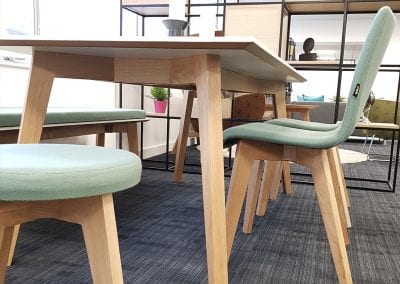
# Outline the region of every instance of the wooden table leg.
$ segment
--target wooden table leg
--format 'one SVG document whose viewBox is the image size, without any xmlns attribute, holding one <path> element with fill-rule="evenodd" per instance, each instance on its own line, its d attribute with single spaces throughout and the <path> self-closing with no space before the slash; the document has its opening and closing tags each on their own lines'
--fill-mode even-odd
<svg viewBox="0 0 400 284">
<path fill-rule="evenodd" d="M 46 60 L 43 56 L 33 56 L 32 68 L 30 76 L 30 81 L 26 100 L 21 121 L 21 125 L 18 139 L 18 143 L 39 143 L 46 113 L 51 90 L 54 78 L 54 73 L 51 71 L 46 69 Z M 8 265 L 11 265 L 12 260 L 15 248 L 20 226 L 16 225 L 13 230 L 13 236 L 8 261 Z"/>
<path fill-rule="evenodd" d="M 227 252 L 226 230 L 225 207 L 224 177 L 223 164 L 222 129 L 221 82 L 221 73 L 219 57 L 215 55 L 202 55 L 197 57 L 196 79 L 198 101 L 199 107 L 199 126 L 201 141 L 200 147 L 201 151 L 201 160 L 204 214 L 207 256 L 208 274 L 208 279 L 209 283 L 228 283 Z"/>
<path fill-rule="evenodd" d="M 187 97 L 186 108 L 183 117 L 181 117 L 180 128 L 178 138 L 176 142 L 176 150 L 175 167 L 173 177 L 174 182 L 180 182 L 182 179 L 184 164 L 186 152 L 186 148 L 190 124 L 194 97 L 195 97 L 195 92 L 190 91 Z"/>
</svg>

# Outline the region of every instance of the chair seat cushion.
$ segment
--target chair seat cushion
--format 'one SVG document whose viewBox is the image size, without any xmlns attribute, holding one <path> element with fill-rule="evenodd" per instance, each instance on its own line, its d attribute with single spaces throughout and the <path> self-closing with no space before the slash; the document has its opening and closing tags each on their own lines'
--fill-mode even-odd
<svg viewBox="0 0 400 284">
<path fill-rule="evenodd" d="M 333 130 L 340 126 L 340 124 L 327 124 L 323 123 L 306 121 L 294 119 L 286 118 L 280 118 L 276 119 L 273 119 L 266 122 L 271 124 L 278 125 L 295 128 L 310 130 L 315 131 L 328 131 Z"/>
<path fill-rule="evenodd" d="M 120 191 L 131 187 L 139 183 L 142 169 L 141 160 L 133 153 L 122 150 L 101 147 L 81 145 L 51 144 L 5 144 L 0 146 L 0 200 L 15 201 L 50 200 L 76 198 L 100 195 Z"/>
<path fill-rule="evenodd" d="M 279 144 L 296 146 L 308 148 L 329 148 L 337 145 L 344 141 L 338 141 L 337 136 L 338 127 L 330 131 L 316 131 L 287 127 L 264 122 L 265 123 L 251 123 L 230 128 L 224 131 L 224 142 L 226 147 L 236 143 L 238 139 L 254 140 L 264 142 Z"/>
<path fill-rule="evenodd" d="M 84 122 L 107 121 L 123 120 L 142 119 L 146 118 L 146 111 L 135 109 L 102 108 L 99 109 L 95 108 L 48 108 L 45 120 L 45 124 L 54 124 L 77 123 Z M 0 127 L 10 127 L 19 126 L 22 112 L 22 108 L 0 108 Z"/>
</svg>

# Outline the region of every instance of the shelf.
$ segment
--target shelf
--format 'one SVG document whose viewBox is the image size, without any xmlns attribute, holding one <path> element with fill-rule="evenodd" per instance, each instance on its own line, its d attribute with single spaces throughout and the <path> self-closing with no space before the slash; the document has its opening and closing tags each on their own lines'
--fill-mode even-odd
<svg viewBox="0 0 400 284">
<path fill-rule="evenodd" d="M 314 13 L 343 13 L 345 9 L 345 0 L 291 0 L 286 0 L 285 4 L 287 12 L 291 14 Z M 348 13 L 365 12 L 369 12 L 374 13 L 382 7 L 387 6 L 391 7 L 393 11 L 400 11 L 400 1 L 396 0 L 381 1 L 361 0 L 348 0 Z"/>
<path fill-rule="evenodd" d="M 122 0 L 122 7 L 128 10 L 140 15 L 141 16 L 168 16 L 169 12 L 169 0 Z M 186 14 L 187 12 L 187 7 L 186 9 Z"/>
</svg>

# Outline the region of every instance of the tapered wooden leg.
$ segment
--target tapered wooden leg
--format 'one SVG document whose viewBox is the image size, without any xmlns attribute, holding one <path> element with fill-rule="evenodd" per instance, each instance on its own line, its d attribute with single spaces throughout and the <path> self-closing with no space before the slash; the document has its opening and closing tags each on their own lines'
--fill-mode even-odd
<svg viewBox="0 0 400 284">
<path fill-rule="evenodd" d="M 192 62 L 196 68 L 196 82 L 199 110 L 199 130 L 201 141 L 200 147 L 201 151 L 201 164 L 205 228 L 207 255 L 208 277 L 209 283 L 215 283 L 222 284 L 228 282 L 227 252 L 226 233 L 225 204 L 223 152 L 222 141 L 222 122 L 221 83 L 221 76 L 220 61 L 218 56 L 210 55 L 201 55 L 195 58 L 197 62 Z"/>
<path fill-rule="evenodd" d="M 104 147 L 105 143 L 105 133 L 100 133 L 96 134 L 96 146 Z"/>
<path fill-rule="evenodd" d="M 248 186 L 246 201 L 244 220 L 243 227 L 243 233 L 250 234 L 252 230 L 255 214 L 255 210 L 260 190 L 261 182 L 261 177 L 263 172 L 265 161 L 256 160 L 254 161 Z"/>
<path fill-rule="evenodd" d="M 332 176 L 334 180 L 334 185 L 338 190 L 338 195 L 340 196 L 340 200 L 343 207 L 343 210 L 345 219 L 345 223 L 347 228 L 351 228 L 351 221 L 346 197 L 348 197 L 347 192 L 347 188 L 345 182 L 344 182 L 342 165 L 340 161 L 340 159 L 338 155 L 337 147 L 328 150 L 328 158 L 330 162 L 331 166 Z"/>
<path fill-rule="evenodd" d="M 347 246 L 349 243 L 349 239 L 348 235 L 347 228 L 346 214 L 348 214 L 348 207 L 344 205 L 344 201 L 343 203 L 344 198 L 341 193 L 342 191 L 339 186 L 337 169 L 337 165 L 336 165 L 333 152 L 335 151 L 332 148 L 327 150 L 328 159 L 329 163 L 332 182 L 333 187 L 335 194 L 336 201 L 338 206 L 339 214 L 340 219 L 345 243 Z"/>
<path fill-rule="evenodd" d="M 318 201 L 323 219 L 326 232 L 333 258 L 339 282 L 340 283 L 352 283 L 352 278 L 345 245 L 335 194 L 330 176 L 330 170 L 328 158 L 326 150 L 320 150 L 321 154 L 314 157 L 314 159 L 311 165 L 311 170 L 315 186 Z"/>
<path fill-rule="evenodd" d="M 10 253 L 12 243 L 13 235 L 13 226 L 7 227 L 0 225 L 0 283 L 4 283 L 5 275 L 8 262 L 9 258 Z"/>
<path fill-rule="evenodd" d="M 139 156 L 138 134 L 137 127 L 137 123 L 130 123 L 128 124 L 127 124 L 126 128 L 128 139 L 128 143 L 129 151 Z"/>
<path fill-rule="evenodd" d="M 97 284 L 119 283 L 123 283 L 123 279 L 120 256 L 117 231 L 114 212 L 113 199 L 111 194 L 75 200 L 68 200 L 63 203 L 63 212 L 62 219 L 81 224 L 92 274 L 93 282 Z"/>
<path fill-rule="evenodd" d="M 232 249 L 234 237 L 236 232 L 239 219 L 241 211 L 244 201 L 245 195 L 249 180 L 253 161 L 250 156 L 246 154 L 246 145 L 239 143 L 236 150 L 235 159 L 232 172 L 226 207 L 227 237 L 227 254 L 229 258 Z"/>
<path fill-rule="evenodd" d="M 290 163 L 287 161 L 283 161 L 282 177 L 282 181 L 283 191 L 285 194 L 291 194 L 292 192 L 290 167 Z M 276 195 L 272 196 L 271 197 L 272 200 L 276 200 L 277 196 L 277 192 L 276 191 Z"/>
<path fill-rule="evenodd" d="M 18 139 L 18 143 L 39 143 L 49 100 L 52 86 L 55 74 L 52 70 L 45 69 L 49 60 L 40 54 L 34 53 L 32 60 L 32 66 L 31 70 L 27 96 L 25 101 L 24 108 L 21 120 L 21 124 Z M 10 251 L 10 255 L 8 257 L 8 263 L 11 264 L 17 240 L 19 229 L 19 225 L 13 229 L 13 239 Z"/>
<path fill-rule="evenodd" d="M 339 181 L 342 187 L 345 198 L 346 203 L 347 207 L 350 207 L 350 201 L 346 184 L 345 180 L 344 175 L 343 167 L 340 158 L 339 151 L 339 147 L 335 147 L 335 150 L 337 159 L 339 167 L 338 173 L 339 175 Z"/>
<path fill-rule="evenodd" d="M 186 153 L 186 148 L 189 130 L 193 105 L 193 101 L 195 96 L 195 92 L 189 92 L 187 96 L 186 108 L 183 117 L 181 117 L 180 127 L 179 134 L 177 140 L 175 144 L 176 146 L 176 150 L 175 167 L 173 177 L 174 182 L 180 182 L 182 179 L 184 164 L 185 157 Z"/>
<path fill-rule="evenodd" d="M 280 179 L 282 175 L 283 161 L 268 161 L 264 173 L 262 180 L 261 190 L 259 195 L 257 208 L 256 213 L 257 216 L 263 216 L 265 215 L 269 197 L 271 196 L 271 192 L 278 192 L 279 187 L 280 183 Z"/>
</svg>

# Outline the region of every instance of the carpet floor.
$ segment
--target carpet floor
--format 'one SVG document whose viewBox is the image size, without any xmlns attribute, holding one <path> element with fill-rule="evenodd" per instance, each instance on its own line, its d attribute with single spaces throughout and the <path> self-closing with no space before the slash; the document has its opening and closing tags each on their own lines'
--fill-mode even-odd
<svg viewBox="0 0 400 284">
<path fill-rule="evenodd" d="M 207 278 L 201 184 L 201 176 L 193 174 L 186 174 L 181 184 L 173 183 L 171 172 L 144 170 L 141 184 L 137 187 L 115 194 L 114 199 L 125 283 L 207 283 Z M 313 187 L 308 185 L 294 184 L 292 196 L 281 194 L 278 200 L 269 203 L 267 217 L 256 217 L 253 232 L 250 236 L 238 231 L 229 264 L 229 275 L 230 283 L 338 283 Z M 373 192 L 350 190 L 352 228 L 350 232 L 350 244 L 348 252 L 354 283 L 400 283 L 400 194 Z M 7 270 L 6 283 L 91 283 L 91 277 L 80 226 L 59 221 L 45 219 L 23 225 L 16 249 L 13 265 Z"/>
</svg>

